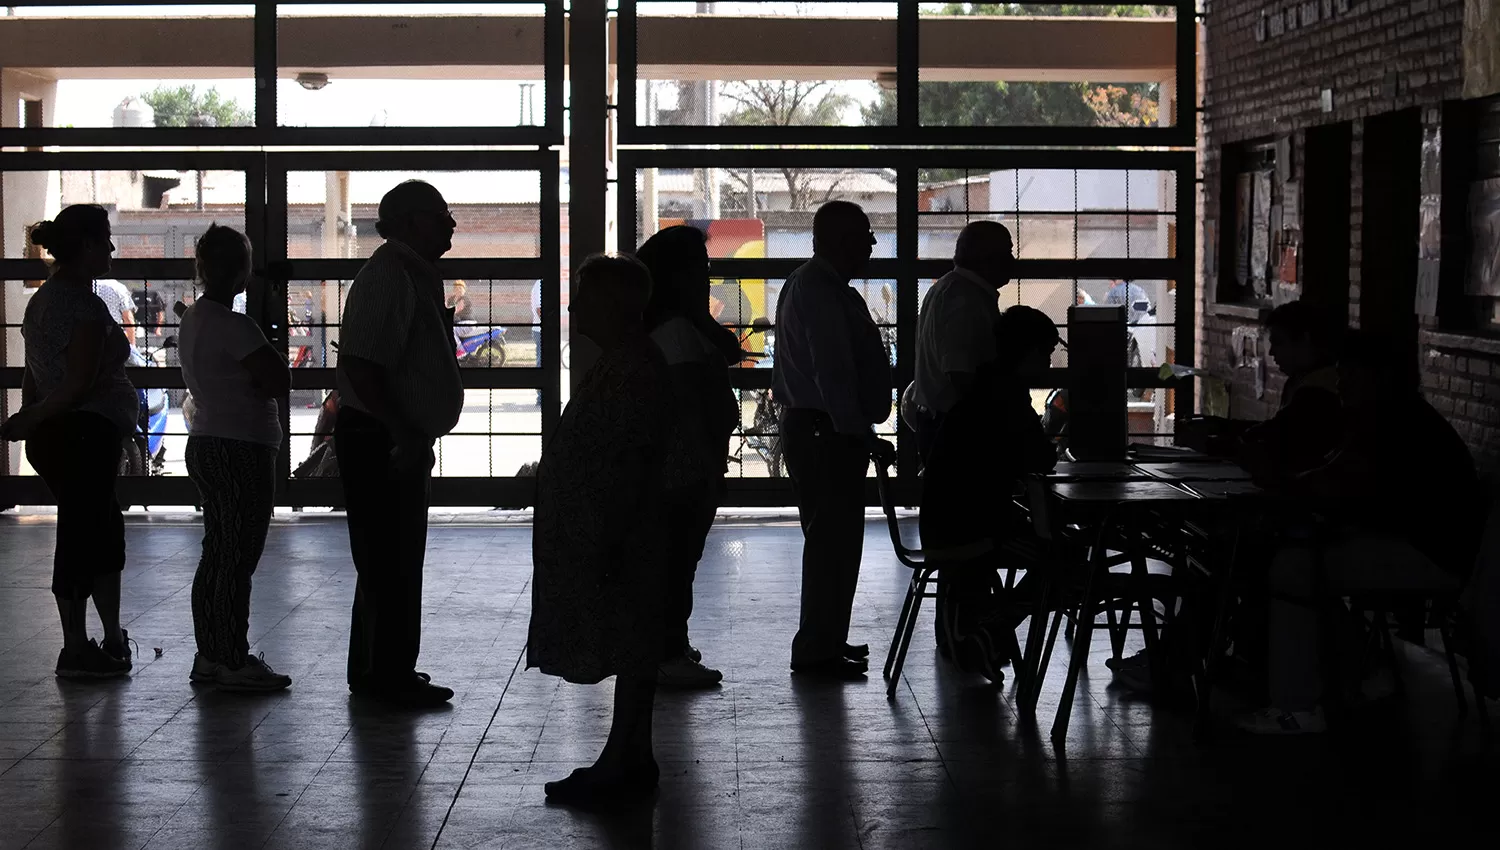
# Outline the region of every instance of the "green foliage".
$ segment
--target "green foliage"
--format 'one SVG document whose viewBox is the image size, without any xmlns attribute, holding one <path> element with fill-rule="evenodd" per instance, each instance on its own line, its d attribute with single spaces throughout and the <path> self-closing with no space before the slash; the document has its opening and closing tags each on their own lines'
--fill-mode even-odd
<svg viewBox="0 0 1500 850">
<path fill-rule="evenodd" d="M 199 94 L 196 85 L 169 86 L 160 84 L 156 89 L 141 95 L 141 99 L 151 107 L 155 114 L 155 125 L 159 127 L 186 127 L 194 116 L 203 116 L 209 118 L 215 126 L 223 127 L 236 126 L 249 126 L 253 124 L 253 113 L 242 107 L 236 100 L 223 96 L 214 86 Z"/>
</svg>

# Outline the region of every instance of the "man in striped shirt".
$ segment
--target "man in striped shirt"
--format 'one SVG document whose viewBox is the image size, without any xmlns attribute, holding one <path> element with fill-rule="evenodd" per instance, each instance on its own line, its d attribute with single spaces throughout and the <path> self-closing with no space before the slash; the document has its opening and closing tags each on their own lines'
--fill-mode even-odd
<svg viewBox="0 0 1500 850">
<path fill-rule="evenodd" d="M 445 306 L 443 279 L 433 264 L 450 249 L 456 225 L 441 194 L 427 182 L 407 181 L 387 193 L 379 205 L 376 231 L 385 239 L 353 281 L 342 320 L 337 375 L 339 410 L 334 436 L 345 494 L 352 555 L 358 573 L 347 676 L 351 691 L 403 706 L 432 706 L 448 701 L 454 693 L 414 669 L 419 652 L 422 578 L 435 441 L 456 426 L 463 407 L 463 390 L 453 344 L 453 311 Z"/>
</svg>

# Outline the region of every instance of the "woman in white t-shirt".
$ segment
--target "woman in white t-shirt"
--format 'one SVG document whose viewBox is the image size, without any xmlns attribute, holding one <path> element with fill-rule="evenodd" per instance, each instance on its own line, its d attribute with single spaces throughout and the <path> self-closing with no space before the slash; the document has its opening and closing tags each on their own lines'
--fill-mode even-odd
<svg viewBox="0 0 1500 850">
<path fill-rule="evenodd" d="M 197 243 L 198 272 L 205 292 L 183 314 L 177 340 L 183 376 L 196 406 L 185 453 L 188 473 L 200 492 L 205 524 L 203 552 L 193 585 L 192 604 L 197 650 L 190 681 L 233 691 L 279 690 L 288 686 L 291 678 L 273 671 L 261 657 L 248 653 L 248 619 L 252 577 L 264 547 L 273 510 L 277 450 L 283 438 L 276 398 L 285 398 L 291 382 L 287 365 L 252 318 L 232 310 L 236 297 L 245 290 L 251 267 L 250 245 L 243 233 L 213 224 Z"/>
</svg>

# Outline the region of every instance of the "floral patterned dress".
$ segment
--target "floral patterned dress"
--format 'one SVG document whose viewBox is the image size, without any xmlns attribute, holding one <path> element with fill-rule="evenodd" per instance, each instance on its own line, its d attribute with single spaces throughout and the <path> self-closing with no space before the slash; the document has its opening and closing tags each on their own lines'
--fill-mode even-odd
<svg viewBox="0 0 1500 850">
<path fill-rule="evenodd" d="M 592 684 L 616 674 L 654 676 L 661 652 L 668 542 L 663 499 L 662 462 L 672 435 L 674 416 L 671 377 L 662 355 L 648 337 L 640 334 L 601 356 L 573 394 L 540 461 L 533 539 L 533 592 L 527 665 L 578 684 Z"/>
</svg>

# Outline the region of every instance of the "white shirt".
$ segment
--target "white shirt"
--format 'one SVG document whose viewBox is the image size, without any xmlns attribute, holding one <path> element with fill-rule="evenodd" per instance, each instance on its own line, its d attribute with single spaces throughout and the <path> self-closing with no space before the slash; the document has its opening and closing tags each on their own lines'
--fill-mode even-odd
<svg viewBox="0 0 1500 850">
<path fill-rule="evenodd" d="M 923 300 L 918 320 L 914 389 L 915 402 L 930 411 L 946 414 L 959 401 L 959 391 L 948 377 L 949 373 L 977 374 L 979 367 L 996 357 L 994 329 L 1000 315 L 997 290 L 976 273 L 961 267 L 956 268 L 935 282 Z"/>
<path fill-rule="evenodd" d="M 94 293 L 105 305 L 112 319 L 118 324 L 125 325 L 125 313 L 133 313 L 135 304 L 129 290 L 117 280 L 109 279 L 101 279 L 94 282 Z"/>
<path fill-rule="evenodd" d="M 183 315 L 178 333 L 178 347 L 183 376 L 197 406 L 189 431 L 194 436 L 208 436 L 278 447 L 282 438 L 277 401 L 257 396 L 250 372 L 241 364 L 244 359 L 269 343 L 255 321 L 208 298 L 198 298 Z"/>
<path fill-rule="evenodd" d="M 838 433 L 854 435 L 869 433 L 873 424 L 884 421 L 890 414 L 892 386 L 890 364 L 878 330 L 862 297 L 843 279 L 829 262 L 816 256 L 789 275 L 777 305 L 777 346 L 773 377 L 775 398 L 784 407 L 817 410 L 830 416 Z"/>
</svg>

